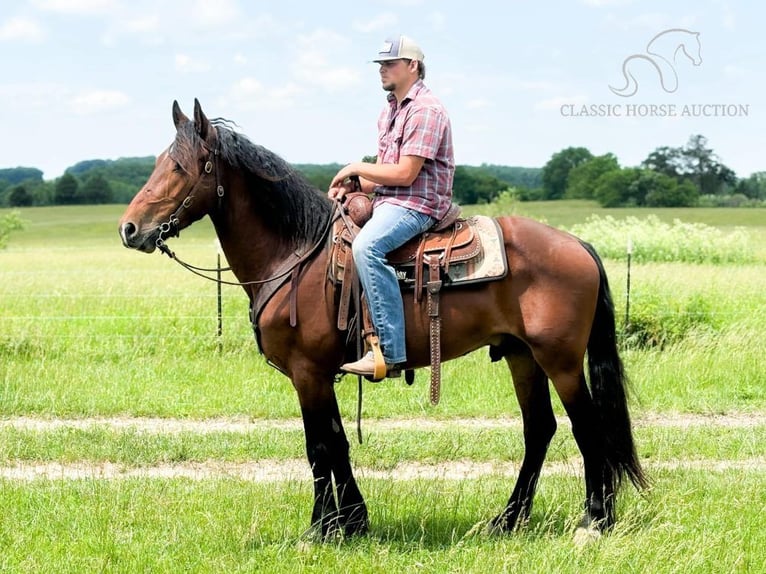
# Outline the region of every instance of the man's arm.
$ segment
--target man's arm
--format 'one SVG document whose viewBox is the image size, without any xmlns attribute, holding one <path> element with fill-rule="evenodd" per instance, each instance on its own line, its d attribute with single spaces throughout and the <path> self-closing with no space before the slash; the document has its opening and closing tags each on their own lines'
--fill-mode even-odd
<svg viewBox="0 0 766 574">
<path fill-rule="evenodd" d="M 350 186 L 344 184 L 348 178 L 355 175 L 360 177 L 363 192 L 371 193 L 375 185 L 394 186 L 409 186 L 413 183 L 420 171 L 425 161 L 423 157 L 411 155 L 400 156 L 399 163 L 394 164 L 386 163 L 378 163 L 354 162 L 342 168 L 333 179 L 330 185 L 329 198 L 340 199 L 350 190 Z"/>
</svg>

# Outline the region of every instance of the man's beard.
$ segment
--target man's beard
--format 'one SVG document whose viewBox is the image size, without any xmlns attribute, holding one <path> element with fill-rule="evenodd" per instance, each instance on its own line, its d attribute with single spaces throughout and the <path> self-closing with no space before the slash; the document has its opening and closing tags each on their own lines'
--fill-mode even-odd
<svg viewBox="0 0 766 574">
<path fill-rule="evenodd" d="M 388 92 L 392 92 L 395 91 L 396 87 L 394 83 L 392 82 L 388 82 L 390 83 L 384 84 L 382 86 L 383 90 Z"/>
</svg>

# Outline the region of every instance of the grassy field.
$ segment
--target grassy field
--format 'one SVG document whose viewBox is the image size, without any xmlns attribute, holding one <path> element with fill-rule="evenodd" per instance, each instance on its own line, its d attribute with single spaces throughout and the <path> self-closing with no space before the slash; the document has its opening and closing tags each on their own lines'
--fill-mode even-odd
<svg viewBox="0 0 766 574">
<path fill-rule="evenodd" d="M 223 287 L 223 338 L 216 337 L 216 285 L 193 276 L 162 255 L 147 256 L 123 249 L 115 230 L 122 206 L 23 209 L 26 224 L 0 256 L 0 572 L 381 572 L 581 572 L 760 572 L 766 570 L 766 520 L 761 502 L 766 484 L 766 366 L 763 358 L 766 252 L 758 250 L 754 262 L 743 264 L 640 263 L 631 268 L 630 316 L 625 323 L 627 263 L 606 260 L 622 335 L 623 357 L 634 388 L 633 411 L 639 455 L 650 472 L 653 488 L 642 496 L 626 488 L 619 502 L 617 531 L 589 547 L 576 549 L 571 542 L 583 491 L 579 456 L 564 418 L 550 450 L 531 523 L 515 535 L 489 538 L 481 534 L 481 525 L 501 509 L 513 485 L 512 471 L 524 452 L 518 410 L 507 370 L 482 351 L 444 365 L 444 391 L 439 407 L 428 404 L 427 372 L 420 372 L 412 389 L 397 381 L 365 386 L 364 445 L 352 445 L 352 459 L 371 510 L 372 534 L 359 540 L 316 545 L 302 538 L 309 519 L 311 488 L 296 397 L 289 382 L 258 355 L 247 319 L 247 301 L 237 287 Z M 708 210 L 653 211 L 662 221 L 700 222 L 726 231 L 744 226 L 761 246 L 766 238 L 766 210 Z M 585 201 L 515 205 L 508 208 L 567 228 L 585 222 L 590 215 L 646 217 L 642 210 L 600 210 Z M 201 221 L 170 246 L 182 257 L 201 265 L 215 265 L 216 249 L 210 224 Z M 356 404 L 356 382 L 348 378 L 337 385 L 347 430 L 352 437 Z M 298 470 L 263 482 L 242 474 L 243 465 L 255 475 L 270 468 Z M 465 478 L 446 474 L 449 468 L 464 469 Z"/>
</svg>

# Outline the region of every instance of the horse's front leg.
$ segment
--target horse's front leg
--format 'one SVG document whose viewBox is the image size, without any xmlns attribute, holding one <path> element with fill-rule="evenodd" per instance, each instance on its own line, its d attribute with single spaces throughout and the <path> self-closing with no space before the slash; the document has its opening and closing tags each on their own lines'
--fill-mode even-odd
<svg viewBox="0 0 766 574">
<path fill-rule="evenodd" d="M 293 381 L 298 391 L 304 425 L 307 454 L 314 480 L 314 503 L 311 520 L 313 529 L 318 529 L 324 539 L 342 530 L 345 535 L 364 534 L 369 526 L 366 506 L 352 473 L 349 457 L 349 445 L 341 421 L 332 379 L 323 378 L 303 379 Z M 337 504 L 335 493 L 337 489 Z"/>
</svg>

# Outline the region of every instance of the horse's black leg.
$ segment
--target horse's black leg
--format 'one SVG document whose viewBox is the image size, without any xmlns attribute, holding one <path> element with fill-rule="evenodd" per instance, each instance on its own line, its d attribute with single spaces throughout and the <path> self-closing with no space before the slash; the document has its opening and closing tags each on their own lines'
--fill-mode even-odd
<svg viewBox="0 0 766 574">
<path fill-rule="evenodd" d="M 339 514 L 338 518 L 339 524 L 344 530 L 346 536 L 366 533 L 368 529 L 368 514 L 366 505 L 352 472 L 349 456 L 349 444 L 342 423 L 336 400 L 334 400 L 334 411 L 331 422 L 334 435 L 332 463 L 332 467 L 336 485 Z"/>
<path fill-rule="evenodd" d="M 516 484 L 504 511 L 490 522 L 490 531 L 509 531 L 527 520 L 530 514 L 537 483 L 550 441 L 556 431 L 556 421 L 552 409 L 547 377 L 531 355 L 527 348 L 520 345 L 513 354 L 505 356 L 512 373 L 515 391 L 522 412 L 525 448 L 524 457 Z"/>
<path fill-rule="evenodd" d="M 314 480 L 314 504 L 312 514 L 312 528 L 319 528 L 323 538 L 327 538 L 341 528 L 347 536 L 366 532 L 368 526 L 366 506 L 352 474 L 349 457 L 349 446 L 341 422 L 337 402 L 331 382 L 327 387 L 313 392 L 299 391 L 306 439 L 306 449 Z M 335 475 L 338 498 L 337 505 L 332 478 Z"/>
<path fill-rule="evenodd" d="M 586 489 L 585 513 L 579 526 L 589 531 L 604 532 L 612 527 L 615 519 L 614 510 L 614 490 L 613 471 L 607 466 L 604 449 L 604 433 L 608 430 L 602 428 L 599 414 L 587 389 L 584 374 L 578 376 L 578 383 L 571 387 L 565 384 L 561 387 L 573 389 L 568 393 L 560 393 L 565 409 L 571 421 L 574 438 L 583 457 Z M 554 385 L 559 389 L 559 385 L 554 381 Z M 557 378 L 560 384 L 562 378 Z"/>
<path fill-rule="evenodd" d="M 331 436 L 328 430 L 330 426 L 329 417 L 326 411 L 302 408 L 302 412 L 305 432 L 307 457 L 312 470 L 314 489 L 314 502 L 311 519 L 311 526 L 320 530 L 322 538 L 328 537 L 337 527 L 337 509 L 332 480 L 332 473 Z"/>
</svg>

